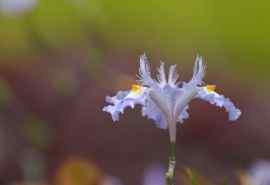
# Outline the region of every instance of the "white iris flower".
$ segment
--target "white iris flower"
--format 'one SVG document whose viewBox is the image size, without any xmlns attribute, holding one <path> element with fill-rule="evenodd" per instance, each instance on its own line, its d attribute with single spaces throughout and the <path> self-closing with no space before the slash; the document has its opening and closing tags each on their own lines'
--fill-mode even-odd
<svg viewBox="0 0 270 185">
<path fill-rule="evenodd" d="M 36 5 L 38 2 L 38 0 L 0 0 L 0 13 L 2 13 L 6 15 L 16 15 L 31 11 Z"/>
<path fill-rule="evenodd" d="M 106 97 L 106 102 L 110 104 L 110 105 L 104 107 L 103 111 L 110 113 L 114 122 L 119 120 L 119 114 L 124 112 L 124 109 L 128 107 L 134 108 L 137 104 L 142 106 L 142 115 L 155 121 L 153 122 L 160 128 L 169 129 L 170 139 L 171 142 L 175 142 L 176 138 L 176 126 L 177 122 L 181 123 L 190 116 L 187 111 L 189 102 L 194 99 L 201 99 L 219 107 L 224 107 L 228 113 L 230 122 L 238 119 L 242 112 L 227 98 L 215 92 L 215 85 L 210 85 L 202 86 L 205 73 L 205 67 L 202 61 L 202 57 L 197 57 L 195 63 L 193 71 L 193 76 L 189 82 L 179 82 L 178 79 L 179 76 L 176 71 L 176 65 L 170 66 L 168 76 L 167 78 L 163 62 L 158 69 L 157 81 L 151 77 L 150 66 L 146 56 L 142 55 L 140 58 L 139 75 L 138 84 L 132 86 L 131 90 L 127 91 L 119 91 L 114 97 Z"/>
</svg>

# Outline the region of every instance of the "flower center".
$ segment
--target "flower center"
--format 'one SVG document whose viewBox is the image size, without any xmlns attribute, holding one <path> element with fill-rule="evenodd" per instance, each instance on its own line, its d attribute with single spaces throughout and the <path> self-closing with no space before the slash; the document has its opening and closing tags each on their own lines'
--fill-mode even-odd
<svg viewBox="0 0 270 185">
<path fill-rule="evenodd" d="M 142 88 L 142 86 L 135 84 L 133 84 L 131 88 L 131 92 L 132 92 L 137 94 L 141 92 Z"/>
<path fill-rule="evenodd" d="M 211 93 L 215 92 L 216 86 L 217 85 L 208 85 L 207 84 L 206 89 L 209 93 Z"/>
</svg>

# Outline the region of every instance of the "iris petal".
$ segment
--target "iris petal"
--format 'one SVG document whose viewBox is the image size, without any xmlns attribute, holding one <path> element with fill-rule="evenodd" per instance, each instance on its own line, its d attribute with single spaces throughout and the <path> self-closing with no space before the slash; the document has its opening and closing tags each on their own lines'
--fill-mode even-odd
<svg viewBox="0 0 270 185">
<path fill-rule="evenodd" d="M 234 121 L 238 119 L 240 117 L 241 113 L 241 111 L 237 108 L 235 106 L 232 101 L 228 98 L 224 97 L 224 96 L 219 94 L 215 92 L 210 92 L 204 87 L 202 87 L 198 93 L 197 97 L 206 101 L 219 107 L 224 107 L 226 111 L 227 111 L 229 115 L 229 119 L 230 121 Z"/>
<path fill-rule="evenodd" d="M 163 61 L 158 69 L 158 73 L 157 78 L 159 83 L 161 87 L 164 87 L 167 83 L 166 75 L 165 70 L 164 64 Z"/>
<path fill-rule="evenodd" d="M 184 121 L 185 120 L 189 118 L 189 115 L 187 111 L 189 107 L 188 104 L 187 107 L 186 105 L 180 114 L 177 121 L 180 121 L 178 122 L 183 123 Z"/>
<path fill-rule="evenodd" d="M 139 80 L 137 80 L 141 83 L 140 84 L 150 87 L 153 86 L 157 86 L 157 82 L 153 79 L 152 79 L 151 75 L 150 66 L 149 62 L 145 54 L 144 54 L 140 56 L 139 69 Z"/>
<path fill-rule="evenodd" d="M 167 129 L 168 125 L 163 113 L 160 110 L 151 99 L 147 99 L 146 103 L 145 104 L 142 109 L 142 115 L 148 118 L 148 119 L 152 119 L 158 128 Z"/>
<path fill-rule="evenodd" d="M 173 87 L 176 86 L 177 86 L 177 81 L 179 77 L 178 73 L 176 71 L 176 65 L 171 65 L 173 66 L 170 66 L 168 78 L 168 84 Z"/>
<path fill-rule="evenodd" d="M 195 62 L 193 70 L 193 76 L 189 83 L 195 85 L 201 85 L 203 83 L 203 79 L 205 74 L 205 65 L 203 63 L 202 58 L 201 56 L 197 56 Z"/>
<path fill-rule="evenodd" d="M 103 109 L 103 111 L 110 113 L 114 122 L 119 120 L 119 114 L 124 112 L 124 110 L 128 107 L 134 108 L 136 104 L 140 104 L 143 105 L 145 100 L 146 94 L 146 90 L 147 89 L 143 88 L 140 93 L 135 92 L 131 91 L 120 91 L 115 95 L 117 96 L 110 97 L 106 97 L 106 102 L 112 105 L 105 106 Z"/>
</svg>

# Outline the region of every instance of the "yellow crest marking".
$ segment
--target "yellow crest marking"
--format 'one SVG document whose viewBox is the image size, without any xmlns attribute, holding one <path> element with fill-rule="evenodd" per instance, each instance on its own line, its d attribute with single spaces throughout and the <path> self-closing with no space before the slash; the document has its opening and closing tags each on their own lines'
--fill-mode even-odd
<svg viewBox="0 0 270 185">
<path fill-rule="evenodd" d="M 216 86 L 217 85 L 208 85 L 207 84 L 206 89 L 209 93 L 214 92 L 215 92 Z"/>
<path fill-rule="evenodd" d="M 142 86 L 135 84 L 133 84 L 131 88 L 131 92 L 137 93 L 141 93 L 140 92 L 142 88 Z"/>
</svg>

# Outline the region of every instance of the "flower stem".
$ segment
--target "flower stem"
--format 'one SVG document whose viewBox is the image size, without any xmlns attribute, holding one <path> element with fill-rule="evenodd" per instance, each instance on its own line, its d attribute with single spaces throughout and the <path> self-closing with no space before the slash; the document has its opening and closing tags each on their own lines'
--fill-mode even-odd
<svg viewBox="0 0 270 185">
<path fill-rule="evenodd" d="M 170 145 L 170 153 L 169 157 L 168 170 L 166 173 L 166 185 L 174 185 L 175 168 L 176 162 L 176 146 L 175 142 L 171 142 Z"/>
</svg>

